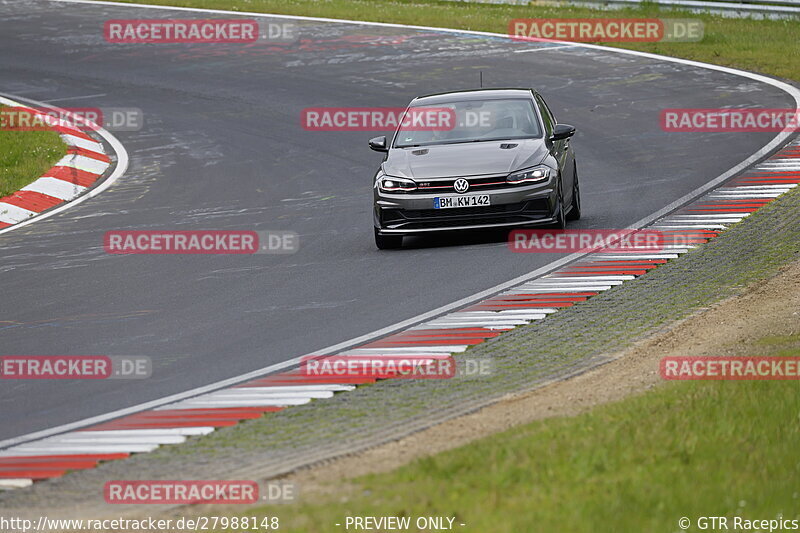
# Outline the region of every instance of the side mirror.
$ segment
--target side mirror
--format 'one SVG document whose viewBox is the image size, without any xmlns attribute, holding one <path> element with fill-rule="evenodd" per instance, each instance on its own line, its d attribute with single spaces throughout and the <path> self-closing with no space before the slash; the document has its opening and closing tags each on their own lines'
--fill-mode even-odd
<svg viewBox="0 0 800 533">
<path fill-rule="evenodd" d="M 551 141 L 556 141 L 570 138 L 574 135 L 576 131 L 576 127 L 566 124 L 556 124 L 552 135 L 550 138 Z"/>
<path fill-rule="evenodd" d="M 372 150 L 380 152 L 388 152 L 387 144 L 387 140 L 385 136 L 376 137 L 368 141 L 369 146 Z"/>
</svg>

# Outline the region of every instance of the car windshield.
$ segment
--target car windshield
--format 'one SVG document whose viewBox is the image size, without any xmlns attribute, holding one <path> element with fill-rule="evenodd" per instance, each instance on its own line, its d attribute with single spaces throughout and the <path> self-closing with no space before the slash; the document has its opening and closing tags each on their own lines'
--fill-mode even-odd
<svg viewBox="0 0 800 533">
<path fill-rule="evenodd" d="M 531 100 L 526 98 L 509 99 L 469 100 L 410 107 L 402 122 L 396 136 L 395 147 L 399 148 L 439 144 L 447 144 L 541 137 L 541 131 Z"/>
</svg>

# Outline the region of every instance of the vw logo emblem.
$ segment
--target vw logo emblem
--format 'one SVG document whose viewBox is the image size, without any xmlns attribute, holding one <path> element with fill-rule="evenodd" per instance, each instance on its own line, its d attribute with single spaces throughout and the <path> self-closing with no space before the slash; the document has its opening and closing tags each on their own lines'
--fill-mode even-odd
<svg viewBox="0 0 800 533">
<path fill-rule="evenodd" d="M 467 180 L 463 178 L 459 178 L 454 182 L 453 186 L 455 191 L 459 193 L 464 193 L 468 191 L 470 185 Z"/>
</svg>

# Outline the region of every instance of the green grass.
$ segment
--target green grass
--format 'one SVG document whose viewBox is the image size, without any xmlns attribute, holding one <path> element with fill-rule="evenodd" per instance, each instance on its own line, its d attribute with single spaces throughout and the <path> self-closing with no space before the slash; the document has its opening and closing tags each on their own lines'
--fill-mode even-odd
<svg viewBox="0 0 800 533">
<path fill-rule="evenodd" d="M 296 0 L 147 0 L 151 4 L 324 17 L 398 23 L 507 33 L 510 19 L 517 18 L 659 17 L 670 18 L 700 18 L 705 24 L 705 38 L 699 43 L 606 43 L 609 45 L 707 62 L 749 70 L 789 79 L 800 80 L 800 40 L 798 36 L 798 20 L 774 20 L 736 19 L 713 15 L 663 9 L 651 4 L 635 9 L 603 11 L 577 7 L 519 6 L 465 3 L 430 0 L 322 0 L 318 1 Z"/>
<path fill-rule="evenodd" d="M 18 190 L 34 181 L 53 166 L 58 160 L 66 154 L 66 146 L 55 131 L 12 131 L 0 128 L 0 197 L 6 196 Z M 9 108 L 0 105 L 0 112 Z"/>
<path fill-rule="evenodd" d="M 336 496 L 314 496 L 314 501 L 288 506 L 267 506 L 247 514 L 280 516 L 283 532 L 331 532 L 344 530 L 333 525 L 349 516 L 453 516 L 468 526 L 456 530 L 507 533 L 546 531 L 593 532 L 678 532 L 677 520 L 685 515 L 695 521 L 698 516 L 741 516 L 748 519 L 769 519 L 780 514 L 789 519 L 800 518 L 800 462 L 796 444 L 800 441 L 800 389 L 796 382 L 685 382 L 659 388 L 623 402 L 602 406 L 578 417 L 545 420 L 497 434 L 458 449 L 420 460 L 389 473 L 361 478 L 334 492 Z M 800 356 L 800 333 L 772 341 L 755 343 L 750 353 L 761 355 L 778 355 L 770 346 L 796 346 L 790 353 L 782 349 L 780 355 Z"/>
</svg>

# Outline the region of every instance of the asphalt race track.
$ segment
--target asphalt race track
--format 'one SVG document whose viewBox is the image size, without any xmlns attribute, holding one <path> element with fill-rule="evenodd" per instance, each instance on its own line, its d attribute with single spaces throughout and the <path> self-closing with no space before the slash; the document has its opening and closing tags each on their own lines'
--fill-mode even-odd
<svg viewBox="0 0 800 533">
<path fill-rule="evenodd" d="M 152 18 L 211 18 L 198 13 L 29 1 L 0 2 L 0 92 L 67 107 L 134 107 L 142 110 L 146 122 L 142 130 L 115 133 L 130 155 L 129 171 L 105 193 L 56 216 L 0 236 L 0 355 L 147 355 L 156 363 L 151 380 L 49 381 L 0 381 L 0 441 L 184 391 L 312 352 L 398 322 L 544 266 L 557 256 L 510 253 L 501 233 L 408 240 L 405 250 L 378 252 L 372 238 L 371 179 L 382 157 L 366 148 L 367 139 L 386 132 L 308 132 L 300 126 L 301 111 L 308 107 L 402 107 L 416 95 L 476 87 L 482 70 L 485 87 L 535 87 L 545 96 L 560 122 L 575 124 L 584 217 L 575 228 L 622 228 L 650 214 L 728 170 L 767 143 L 775 134 L 694 134 L 661 132 L 658 115 L 662 108 L 789 107 L 793 99 L 775 87 L 721 72 L 596 49 L 512 42 L 505 39 L 399 28 L 298 21 L 300 40 L 291 44 L 109 44 L 103 38 L 103 23 L 109 19 Z M 301 249 L 294 255 L 214 256 L 106 255 L 102 235 L 111 229 L 164 230 L 291 230 L 300 234 Z"/>
</svg>

